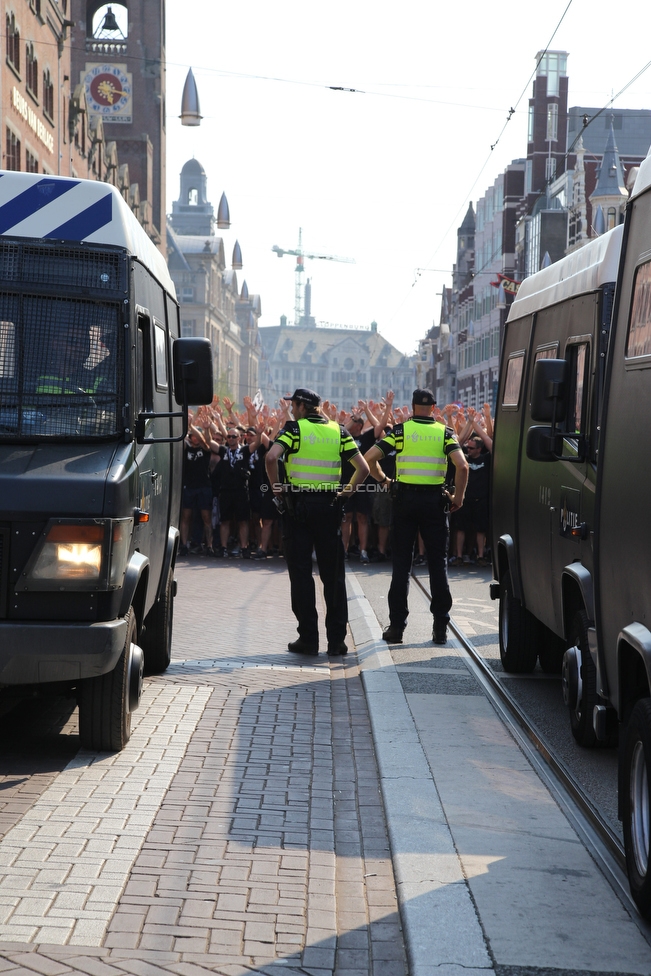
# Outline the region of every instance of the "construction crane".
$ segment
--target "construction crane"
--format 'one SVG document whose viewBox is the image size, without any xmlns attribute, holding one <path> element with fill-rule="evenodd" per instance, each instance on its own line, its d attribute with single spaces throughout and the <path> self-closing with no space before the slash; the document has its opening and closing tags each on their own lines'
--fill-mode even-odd
<svg viewBox="0 0 651 976">
<path fill-rule="evenodd" d="M 297 260 L 295 271 L 295 291 L 294 326 L 300 326 L 304 316 L 304 294 L 303 275 L 305 270 L 304 265 L 304 259 L 315 259 L 348 263 L 355 263 L 354 259 L 342 256 L 304 252 L 302 245 L 302 228 L 299 229 L 298 247 L 293 250 L 283 249 L 274 244 L 272 250 L 280 257 L 286 254 L 296 256 Z"/>
</svg>

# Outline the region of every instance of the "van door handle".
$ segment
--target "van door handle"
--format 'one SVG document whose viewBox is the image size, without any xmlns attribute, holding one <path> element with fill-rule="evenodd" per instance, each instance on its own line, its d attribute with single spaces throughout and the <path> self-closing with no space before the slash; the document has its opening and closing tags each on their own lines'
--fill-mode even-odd
<svg viewBox="0 0 651 976">
<path fill-rule="evenodd" d="M 152 483 L 156 481 L 160 475 L 159 474 L 158 472 L 152 472 L 151 475 L 151 479 Z"/>
</svg>

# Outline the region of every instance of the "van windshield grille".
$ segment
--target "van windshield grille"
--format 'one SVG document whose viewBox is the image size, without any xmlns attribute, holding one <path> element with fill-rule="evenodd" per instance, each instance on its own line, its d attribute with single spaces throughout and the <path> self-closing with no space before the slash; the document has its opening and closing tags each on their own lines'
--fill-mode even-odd
<svg viewBox="0 0 651 976">
<path fill-rule="evenodd" d="M 0 293 L 0 440 L 84 439 L 105 438 L 116 435 L 123 401 L 123 371 L 117 367 L 123 361 L 119 303 Z"/>
</svg>

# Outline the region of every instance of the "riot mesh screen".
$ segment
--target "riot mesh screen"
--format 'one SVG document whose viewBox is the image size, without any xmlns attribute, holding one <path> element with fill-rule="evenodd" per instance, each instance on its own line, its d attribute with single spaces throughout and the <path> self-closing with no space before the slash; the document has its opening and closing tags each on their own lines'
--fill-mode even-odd
<svg viewBox="0 0 651 976">
<path fill-rule="evenodd" d="M 0 293 L 0 439 L 87 438 L 112 436 L 118 432 L 118 419 L 123 401 L 123 370 L 117 367 L 122 361 L 122 330 L 119 326 L 120 306 L 116 303 Z"/>
<path fill-rule="evenodd" d="M 0 241 L 0 280 L 11 283 L 82 287 L 110 293 L 126 291 L 127 264 L 121 251 L 68 248 L 59 246 L 30 244 L 12 241 Z"/>
</svg>

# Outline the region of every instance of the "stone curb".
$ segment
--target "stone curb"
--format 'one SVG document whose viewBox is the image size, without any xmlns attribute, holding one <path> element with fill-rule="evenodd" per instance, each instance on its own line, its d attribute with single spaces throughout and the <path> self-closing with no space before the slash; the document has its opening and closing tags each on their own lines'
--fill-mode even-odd
<svg viewBox="0 0 651 976">
<path fill-rule="evenodd" d="M 398 900 L 411 976 L 431 976 L 435 973 L 476 970 L 485 973 L 493 968 L 483 934 L 425 754 L 388 646 L 381 638 L 381 627 L 354 573 L 348 568 L 346 575 L 349 604 L 349 623 L 356 649 L 370 717 L 396 881 Z"/>
</svg>

